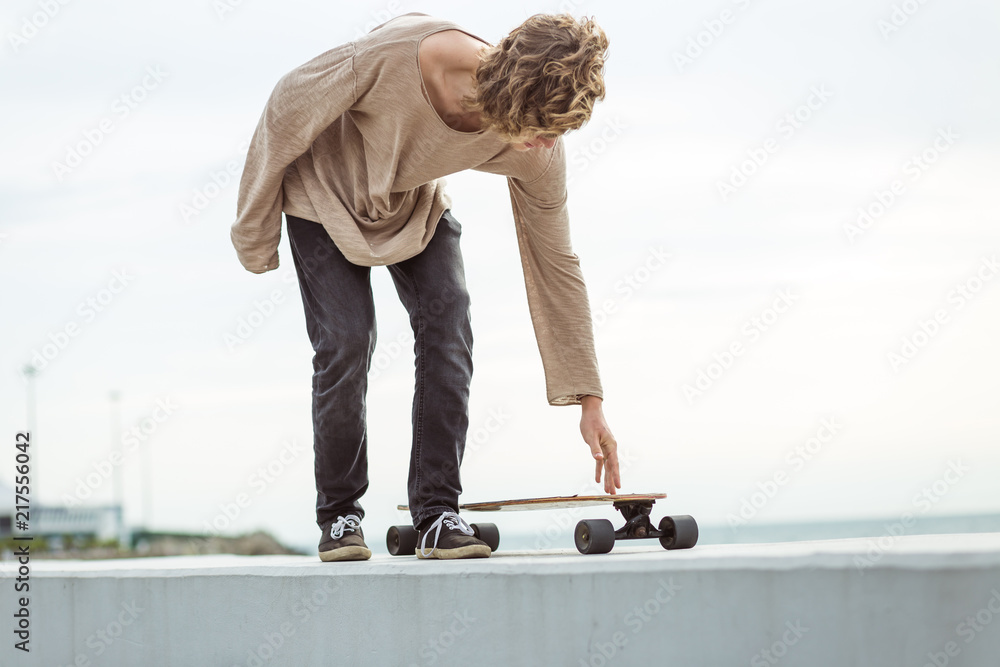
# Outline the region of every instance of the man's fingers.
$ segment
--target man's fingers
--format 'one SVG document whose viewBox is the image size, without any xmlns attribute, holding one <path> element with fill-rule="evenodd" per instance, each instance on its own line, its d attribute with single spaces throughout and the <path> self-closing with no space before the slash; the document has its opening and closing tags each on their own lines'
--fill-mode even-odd
<svg viewBox="0 0 1000 667">
<path fill-rule="evenodd" d="M 608 457 L 606 465 L 606 477 L 611 480 L 616 488 L 621 488 L 620 468 L 616 451 L 610 456 Z"/>
<path fill-rule="evenodd" d="M 615 494 L 617 488 L 621 488 L 620 473 L 617 452 L 617 444 L 614 438 L 608 432 L 606 441 L 602 443 L 602 447 L 606 452 L 604 459 L 605 477 L 605 491 L 610 494 Z"/>
<path fill-rule="evenodd" d="M 605 462 L 605 458 L 598 437 L 592 437 L 586 441 L 591 450 L 592 455 L 595 460 L 596 465 L 595 476 L 595 482 L 599 483 L 601 480 L 601 474 L 603 465 Z"/>
<path fill-rule="evenodd" d="M 603 474 L 605 493 L 614 494 L 616 489 L 621 487 L 620 476 L 618 468 L 617 443 L 609 431 L 598 429 L 597 433 L 593 433 L 589 438 L 585 436 L 585 440 L 590 448 L 592 456 L 595 460 L 595 483 L 601 483 Z"/>
</svg>

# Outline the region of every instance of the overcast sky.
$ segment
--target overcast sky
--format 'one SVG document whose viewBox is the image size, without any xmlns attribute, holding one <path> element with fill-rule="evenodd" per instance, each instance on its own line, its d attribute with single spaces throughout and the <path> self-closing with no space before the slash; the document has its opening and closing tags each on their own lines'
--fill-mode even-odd
<svg viewBox="0 0 1000 667">
<path fill-rule="evenodd" d="M 186 0 L 170 3 L 9 1 L 2 15 L 0 170 L 2 296 L 0 433 L 11 441 L 27 425 L 24 364 L 40 364 L 35 462 L 43 502 L 88 495 L 86 502 L 110 502 L 109 456 L 120 451 L 128 518 L 159 529 L 200 530 L 243 493 L 249 501 L 225 532 L 264 528 L 295 544 L 316 541 L 310 419 L 311 352 L 286 239 L 278 271 L 256 276 L 243 270 L 228 239 L 245 148 L 273 85 L 284 72 L 396 15 L 414 10 L 446 17 L 493 43 L 533 13 L 566 10 L 595 17 L 611 39 L 606 96 L 587 127 L 567 135 L 572 235 L 590 290 L 608 421 L 623 450 L 623 491 L 667 491 L 666 509 L 720 525 L 738 515 L 753 522 L 1000 511 L 1000 458 L 1000 207 L 996 197 L 1000 158 L 1000 8 L 986 0 L 943 3 L 743 1 L 474 3 Z M 470 172 L 446 178 L 462 237 L 476 333 L 470 436 L 463 472 L 466 501 L 594 491 L 589 453 L 579 434 L 579 408 L 546 405 L 542 370 L 528 314 L 506 183 L 501 177 Z M 373 271 L 380 341 L 368 399 L 371 485 L 365 503 L 372 537 L 401 519 L 409 451 L 412 360 L 407 319 L 384 268 Z M 135 434 L 114 440 L 111 391 L 121 391 L 121 423 Z M 143 517 L 140 464 L 149 458 L 152 512 Z M 12 446 L 0 478 L 13 479 Z"/>
</svg>

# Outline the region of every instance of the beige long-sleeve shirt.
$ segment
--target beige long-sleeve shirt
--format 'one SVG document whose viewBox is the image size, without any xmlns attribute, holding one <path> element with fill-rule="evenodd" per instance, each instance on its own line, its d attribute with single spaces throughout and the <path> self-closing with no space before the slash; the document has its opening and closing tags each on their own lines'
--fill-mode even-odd
<svg viewBox="0 0 1000 667">
<path fill-rule="evenodd" d="M 242 266 L 258 274 L 277 268 L 282 212 L 320 223 L 350 262 L 364 266 L 391 265 L 416 255 L 426 247 L 444 210 L 453 205 L 441 177 L 469 168 L 504 175 L 507 179 L 531 318 L 544 369 L 548 402 L 553 405 L 579 404 L 581 395 L 603 396 L 595 352 L 589 302 L 578 256 L 571 249 L 567 204 L 565 147 L 561 136 L 552 148 L 517 151 L 489 131 L 461 132 L 446 125 L 429 101 L 419 67 L 418 48 L 423 36 L 454 28 L 490 44 L 454 23 L 415 12 L 396 17 L 358 39 L 326 51 L 280 78 L 266 105 L 250 144 L 238 192 L 237 217 L 230 234 Z"/>
</svg>

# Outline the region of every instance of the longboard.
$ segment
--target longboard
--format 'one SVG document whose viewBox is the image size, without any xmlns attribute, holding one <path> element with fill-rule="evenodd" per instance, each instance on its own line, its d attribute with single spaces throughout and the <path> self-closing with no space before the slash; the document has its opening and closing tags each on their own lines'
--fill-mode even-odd
<svg viewBox="0 0 1000 667">
<path fill-rule="evenodd" d="M 590 495 L 556 496 L 550 497 L 518 499 L 460 504 L 459 511 L 501 511 L 547 509 L 556 509 L 572 507 L 600 505 L 614 502 L 655 500 L 666 498 L 666 493 L 653 493 L 649 494 Z M 408 511 L 408 505 L 398 505 L 397 510 Z"/>
<path fill-rule="evenodd" d="M 555 509 L 574 507 L 612 504 L 624 516 L 625 524 L 616 530 L 611 521 L 604 519 L 581 520 L 576 527 L 573 539 L 579 552 L 585 554 L 609 553 L 617 540 L 657 538 L 666 550 L 691 548 L 697 543 L 698 529 L 696 521 L 690 515 L 664 516 L 655 528 L 648 517 L 656 500 L 666 498 L 666 493 L 645 494 L 554 496 L 459 504 L 459 511 L 501 511 Z M 414 555 L 418 536 L 417 531 L 411 526 L 392 526 L 387 533 L 387 548 L 391 555 Z M 470 524 L 476 536 L 488 544 L 495 552 L 499 545 L 499 532 L 495 524 L 489 523 Z M 398 505 L 397 510 L 408 511 L 408 505 Z"/>
</svg>

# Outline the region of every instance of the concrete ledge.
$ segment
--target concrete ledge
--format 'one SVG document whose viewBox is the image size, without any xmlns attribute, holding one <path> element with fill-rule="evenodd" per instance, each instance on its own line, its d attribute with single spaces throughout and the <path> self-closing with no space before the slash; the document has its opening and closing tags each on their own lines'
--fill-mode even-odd
<svg viewBox="0 0 1000 667">
<path fill-rule="evenodd" d="M 1 563 L 5 644 L 0 649 L 2 665 L 294 665 L 418 665 L 485 664 L 508 665 L 809 665 L 994 665 L 1000 652 L 1000 533 L 822 541 L 759 545 L 716 545 L 669 553 L 640 541 L 604 556 L 582 556 L 573 552 L 498 553 L 488 560 L 429 562 L 383 556 L 361 563 L 325 564 L 310 556 L 200 556 L 107 561 L 31 561 L 31 654 L 13 650 L 16 563 Z"/>
</svg>

